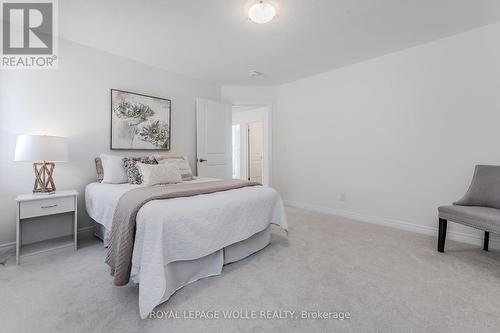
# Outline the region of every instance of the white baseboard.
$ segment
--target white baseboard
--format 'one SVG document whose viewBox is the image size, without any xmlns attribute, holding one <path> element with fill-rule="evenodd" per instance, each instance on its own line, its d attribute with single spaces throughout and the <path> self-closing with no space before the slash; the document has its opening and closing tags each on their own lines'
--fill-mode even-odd
<svg viewBox="0 0 500 333">
<path fill-rule="evenodd" d="M 78 229 L 77 234 L 78 239 L 84 239 L 88 238 L 93 237 L 94 231 L 94 226 L 86 226 L 88 227 L 83 227 Z M 16 246 L 16 242 L 10 242 L 8 243 L 0 244 L 0 250 L 3 251 L 15 251 Z"/>
<path fill-rule="evenodd" d="M 426 235 L 437 237 L 438 228 L 434 227 L 419 225 L 403 221 L 385 218 L 366 215 L 334 208 L 315 205 L 306 203 L 287 200 L 284 200 L 285 205 L 292 207 L 308 210 L 325 214 L 337 216 L 364 222 L 390 227 Z M 483 238 L 477 235 L 453 231 L 447 231 L 447 239 L 480 246 L 483 246 Z M 500 249 L 500 239 L 494 239 L 490 234 L 490 248 Z"/>
<path fill-rule="evenodd" d="M 16 242 L 10 242 L 8 243 L 0 244 L 0 251 L 9 251 L 13 249 L 15 250 Z"/>
<path fill-rule="evenodd" d="M 88 227 L 83 227 L 78 229 L 77 233 L 78 239 L 85 239 L 90 238 L 94 236 L 95 227 L 93 226 L 86 226 Z"/>
</svg>

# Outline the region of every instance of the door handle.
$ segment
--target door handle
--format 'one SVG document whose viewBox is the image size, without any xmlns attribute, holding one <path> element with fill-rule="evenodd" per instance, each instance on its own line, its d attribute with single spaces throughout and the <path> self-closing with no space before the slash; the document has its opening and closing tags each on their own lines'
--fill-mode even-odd
<svg viewBox="0 0 500 333">
<path fill-rule="evenodd" d="M 200 163 L 205 162 L 208 160 L 201 158 L 199 160 Z"/>
</svg>

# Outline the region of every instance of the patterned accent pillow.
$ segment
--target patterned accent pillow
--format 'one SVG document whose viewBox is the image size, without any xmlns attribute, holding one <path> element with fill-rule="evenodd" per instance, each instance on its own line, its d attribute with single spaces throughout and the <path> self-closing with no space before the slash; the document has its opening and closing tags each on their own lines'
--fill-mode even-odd
<svg viewBox="0 0 500 333">
<path fill-rule="evenodd" d="M 143 177 L 139 169 L 136 164 L 139 162 L 146 164 L 157 164 L 156 160 L 148 157 L 128 157 L 123 159 L 123 165 L 127 171 L 128 179 L 129 184 L 143 184 Z"/>
<path fill-rule="evenodd" d="M 96 180 L 100 183 L 103 181 L 104 176 L 104 172 L 102 164 L 102 161 L 100 157 L 96 157 L 95 160 L 95 164 L 97 176 Z"/>
</svg>

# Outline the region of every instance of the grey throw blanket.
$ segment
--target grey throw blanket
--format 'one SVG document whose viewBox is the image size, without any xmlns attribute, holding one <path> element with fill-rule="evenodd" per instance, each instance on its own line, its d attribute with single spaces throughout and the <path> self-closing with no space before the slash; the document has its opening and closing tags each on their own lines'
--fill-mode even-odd
<svg viewBox="0 0 500 333">
<path fill-rule="evenodd" d="M 252 186 L 260 185 L 259 183 L 240 180 L 223 180 L 219 181 L 213 181 L 187 184 L 161 185 L 137 188 L 127 192 L 121 197 L 114 213 L 108 250 L 105 262 L 110 266 L 115 285 L 120 286 L 127 284 L 129 280 L 132 263 L 131 263 L 134 244 L 136 217 L 140 209 L 148 202 L 154 200 L 177 198 L 206 194 Z"/>
</svg>

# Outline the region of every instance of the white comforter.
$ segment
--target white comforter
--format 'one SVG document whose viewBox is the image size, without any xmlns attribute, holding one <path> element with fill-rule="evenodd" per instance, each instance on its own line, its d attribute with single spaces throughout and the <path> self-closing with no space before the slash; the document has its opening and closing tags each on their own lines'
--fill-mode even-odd
<svg viewBox="0 0 500 333">
<path fill-rule="evenodd" d="M 143 186 L 144 185 L 121 184 L 92 183 L 86 186 L 85 197 L 87 212 L 92 219 L 102 225 L 108 230 L 111 230 L 114 212 L 121 196 L 132 189 Z M 214 178 L 202 178 L 198 177 L 193 180 L 185 183 L 193 183 L 218 180 Z"/>
<path fill-rule="evenodd" d="M 278 193 L 273 188 L 258 186 L 184 198 L 151 201 L 142 207 L 137 216 L 135 241 L 132 261 L 133 267 L 134 281 L 139 282 L 139 305 L 141 317 L 146 317 L 153 308 L 162 301 L 166 289 L 165 270 L 166 265 L 173 257 L 185 260 L 197 259 L 210 254 L 219 249 L 215 248 L 214 242 L 206 237 L 215 221 L 217 225 L 227 225 L 226 229 L 217 230 L 222 234 L 236 230 L 247 238 L 251 236 L 250 230 L 265 230 L 272 222 L 287 230 L 287 224 L 282 201 Z M 87 186 L 86 193 L 87 210 L 90 216 L 109 230 L 111 228 L 113 213 L 120 198 L 126 191 L 137 187 L 137 185 L 115 185 L 94 183 Z M 184 239 L 171 239 L 171 229 L 183 230 Z M 197 181 L 209 181 L 214 179 L 198 179 Z"/>
</svg>

